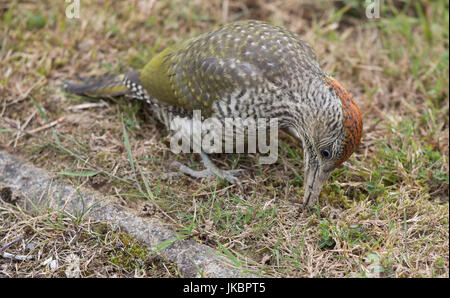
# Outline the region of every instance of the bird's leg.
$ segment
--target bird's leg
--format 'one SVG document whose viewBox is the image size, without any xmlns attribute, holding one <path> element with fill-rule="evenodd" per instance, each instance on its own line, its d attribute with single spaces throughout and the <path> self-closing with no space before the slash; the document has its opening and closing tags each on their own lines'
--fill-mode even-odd
<svg viewBox="0 0 450 298">
<path fill-rule="evenodd" d="M 206 169 L 199 171 L 194 170 L 176 161 L 173 162 L 172 165 L 177 166 L 180 172 L 196 178 L 202 178 L 212 176 L 217 176 L 233 184 L 237 184 L 237 185 L 241 186 L 241 183 L 239 179 L 234 176 L 240 174 L 244 171 L 242 169 L 232 170 L 222 170 L 217 167 L 212 161 L 206 153 L 202 152 L 200 154 L 203 164 Z"/>
</svg>

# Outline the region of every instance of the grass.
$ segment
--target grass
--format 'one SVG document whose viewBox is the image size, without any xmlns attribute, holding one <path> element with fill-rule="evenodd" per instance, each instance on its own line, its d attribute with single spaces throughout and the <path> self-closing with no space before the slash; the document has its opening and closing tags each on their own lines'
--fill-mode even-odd
<svg viewBox="0 0 450 298">
<path fill-rule="evenodd" d="M 24 261 L 12 260 L 8 258 L 2 258 L 0 264 L 1 276 L 8 277 L 176 277 L 180 275 L 175 265 L 151 251 L 145 246 L 115 226 L 87 219 L 79 221 L 77 217 L 61 212 L 48 210 L 36 212 L 26 212 L 13 203 L 7 204 L 2 201 L 0 205 L 0 236 L 3 244 L 17 241 L 5 250 L 9 254 L 31 258 Z"/>
<path fill-rule="evenodd" d="M 448 114 L 449 100 L 448 1 L 382 1 L 379 19 L 366 19 L 362 1 L 334 1 L 332 5 L 325 1 L 302 3 L 295 1 L 150 1 L 151 7 L 142 7 L 144 2 L 82 1 L 80 19 L 69 19 L 64 16 L 65 2 L 51 0 L 40 4 L 13 1 L 0 5 L 0 134 L 0 149 L 19 155 L 76 185 L 83 185 L 122 199 L 124 203 L 147 216 L 155 216 L 166 222 L 183 237 L 191 237 L 229 255 L 235 265 L 250 268 L 259 274 L 283 277 L 358 277 L 375 276 L 398 277 L 449 277 L 448 228 L 449 163 Z M 244 168 L 243 189 L 212 179 L 197 180 L 170 174 L 170 163 L 174 160 L 197 167 L 201 164 L 195 155 L 174 155 L 169 151 L 167 132 L 140 104 L 123 100 L 106 101 L 103 106 L 77 110 L 73 108 L 90 100 L 66 94 L 61 91 L 62 80 L 73 79 L 77 73 L 84 77 L 124 72 L 132 68 L 140 68 L 156 53 L 171 44 L 212 29 L 222 23 L 245 18 L 260 19 L 288 27 L 313 46 L 323 69 L 338 79 L 353 96 L 364 116 L 364 132 L 361 147 L 347 162 L 333 173 L 321 194 L 320 205 L 315 212 L 298 214 L 299 201 L 303 194 L 303 164 L 301 148 L 288 137 L 281 138 L 278 163 L 268 166 L 257 165 L 257 155 L 214 155 L 213 159 L 221 168 Z M 104 224 L 106 232 L 100 235 L 88 220 L 74 222 L 66 215 L 31 215 L 3 202 L 0 241 L 2 245 L 21 235 L 26 243 L 52 243 L 45 259 L 62 249 L 67 256 L 76 249 L 66 245 L 62 235 L 81 229 L 86 234 L 86 241 L 112 253 L 100 256 L 91 251 L 84 241 L 73 242 L 87 252 L 79 258 L 81 267 L 90 267 L 81 276 L 138 276 L 179 276 L 172 264 L 153 256 L 137 243 L 115 228 Z M 15 263 L 0 258 L 8 276 L 62 276 L 64 269 L 54 272 L 31 261 Z M 113 249 L 105 234 L 121 241 L 135 257 L 128 259 Z M 53 127 L 30 133 L 62 117 L 62 121 Z M 37 226 L 31 235 L 24 232 L 27 221 Z M 11 232 L 9 223 L 24 223 Z M 55 227 L 53 218 L 62 218 Z M 108 264 L 104 270 L 100 264 Z"/>
</svg>

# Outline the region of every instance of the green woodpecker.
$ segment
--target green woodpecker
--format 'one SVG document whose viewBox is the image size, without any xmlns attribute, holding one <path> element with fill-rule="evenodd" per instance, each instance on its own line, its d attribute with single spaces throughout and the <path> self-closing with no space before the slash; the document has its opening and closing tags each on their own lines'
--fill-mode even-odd
<svg viewBox="0 0 450 298">
<path fill-rule="evenodd" d="M 131 71 L 124 75 L 114 75 L 87 80 L 82 84 L 65 83 L 67 92 L 90 97 L 104 97 L 124 95 L 146 102 L 156 118 L 168 127 L 174 118 L 192 119 L 192 110 L 200 110 L 202 115 L 220 121 L 232 117 L 278 118 L 279 127 L 302 143 L 304 152 L 305 190 L 303 206 L 312 207 L 317 203 L 320 192 L 330 173 L 348 158 L 359 147 L 362 131 L 362 118 L 358 108 L 346 90 L 333 78 L 321 70 L 312 48 L 295 34 L 283 28 L 259 21 L 249 20 L 227 24 L 216 30 L 185 41 L 164 50 L 155 56 L 140 71 Z M 206 170 L 196 171 L 177 163 L 181 171 L 195 177 L 203 177 L 216 174 L 232 183 L 240 183 L 235 176 L 240 170 L 227 171 L 218 169 L 205 153 L 200 152 Z"/>
</svg>

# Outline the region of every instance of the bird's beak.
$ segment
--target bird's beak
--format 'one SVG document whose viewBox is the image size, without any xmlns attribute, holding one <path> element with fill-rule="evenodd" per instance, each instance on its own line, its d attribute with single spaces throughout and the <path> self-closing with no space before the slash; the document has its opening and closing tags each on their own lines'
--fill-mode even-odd
<svg viewBox="0 0 450 298">
<path fill-rule="evenodd" d="M 305 182 L 304 186 L 305 188 L 305 192 L 303 204 L 303 207 L 310 209 L 315 206 L 318 200 L 319 196 L 324 184 L 328 178 L 329 172 L 323 170 L 318 162 L 314 162 L 309 164 L 305 170 Z"/>
</svg>

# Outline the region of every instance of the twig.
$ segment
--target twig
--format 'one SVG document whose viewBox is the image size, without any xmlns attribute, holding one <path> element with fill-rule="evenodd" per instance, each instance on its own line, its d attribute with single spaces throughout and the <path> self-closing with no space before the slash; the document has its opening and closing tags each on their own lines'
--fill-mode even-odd
<svg viewBox="0 0 450 298">
<path fill-rule="evenodd" d="M 54 126 L 63 121 L 64 121 L 65 117 L 62 117 L 52 122 L 40 127 L 33 130 L 29 131 L 30 134 L 36 133 L 49 128 Z"/>
<path fill-rule="evenodd" d="M 1 253 L 14 244 L 18 242 L 23 240 L 23 237 L 19 237 L 15 239 L 8 243 L 7 243 L 0 248 L 0 253 Z"/>
<path fill-rule="evenodd" d="M 228 19 L 229 9 L 229 0 L 224 0 L 222 3 L 222 23 L 226 23 Z"/>
<path fill-rule="evenodd" d="M 69 106 L 68 109 L 71 110 L 77 110 L 88 109 L 98 107 L 103 107 L 107 106 L 107 103 L 103 101 L 102 101 L 98 103 L 86 103 L 73 106 Z"/>
<path fill-rule="evenodd" d="M 28 255 L 15 255 L 10 253 L 4 252 L 1 256 L 4 258 L 12 259 L 20 261 L 29 260 L 33 259 L 33 257 L 32 255 L 26 256 Z"/>
<path fill-rule="evenodd" d="M 25 130 L 26 127 L 37 112 L 37 110 L 34 110 L 30 117 L 25 121 L 24 125 L 20 127 L 22 129 L 20 130 Z M 15 146 L 16 148 L 18 140 L 25 134 L 20 133 L 22 132 L 21 131 L 18 131 L 17 135 L 14 142 L 14 148 Z M 10 145 L 9 143 L 8 146 Z"/>
</svg>

